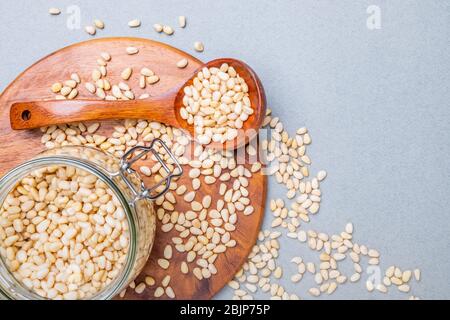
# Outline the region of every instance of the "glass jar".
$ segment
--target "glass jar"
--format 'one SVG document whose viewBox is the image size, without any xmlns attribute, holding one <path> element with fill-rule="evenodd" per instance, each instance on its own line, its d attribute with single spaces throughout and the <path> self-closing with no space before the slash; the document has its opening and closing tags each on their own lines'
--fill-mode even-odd
<svg viewBox="0 0 450 320">
<path fill-rule="evenodd" d="M 75 167 L 94 175 L 107 185 L 120 202 L 125 213 L 129 228 L 129 246 L 125 264 L 117 277 L 108 285 L 88 299 L 111 299 L 125 289 L 132 280 L 140 273 L 148 258 L 153 244 L 156 227 L 156 217 L 153 200 L 165 193 L 168 189 L 173 178 L 179 177 L 182 173 L 182 168 L 168 147 L 159 139 L 154 139 L 149 147 L 138 146 L 131 148 L 120 160 L 98 149 L 80 146 L 69 146 L 45 151 L 34 158 L 22 164 L 5 174 L 0 180 L 0 205 L 2 205 L 6 197 L 21 180 L 35 170 L 56 165 Z M 29 289 L 14 277 L 0 254 L 0 299 L 11 299 L 15 300 L 30 299 L 44 299 Z M 132 167 L 134 163 L 148 153 L 153 154 L 154 158 L 161 163 L 162 167 L 167 173 L 166 177 L 150 188 L 146 187 L 139 175 Z M 155 149 L 155 143 L 159 143 L 160 145 L 170 157 L 175 169 L 171 171 L 168 165 L 164 162 Z"/>
</svg>

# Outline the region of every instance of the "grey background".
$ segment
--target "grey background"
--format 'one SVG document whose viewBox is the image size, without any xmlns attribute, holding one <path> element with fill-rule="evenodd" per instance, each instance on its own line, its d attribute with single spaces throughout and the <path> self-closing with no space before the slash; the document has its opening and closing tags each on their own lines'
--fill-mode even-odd
<svg viewBox="0 0 450 320">
<path fill-rule="evenodd" d="M 258 72 L 266 89 L 269 105 L 282 120 L 290 134 L 303 125 L 309 128 L 313 141 L 308 153 L 313 160 L 312 173 L 325 168 L 329 176 L 322 185 L 323 201 L 321 210 L 306 227 L 330 233 L 341 231 L 348 220 L 355 224 L 355 240 L 378 249 L 382 254 L 382 268 L 395 264 L 403 268 L 422 268 L 422 282 L 413 284 L 411 294 L 430 299 L 450 297 L 449 288 L 450 252 L 449 248 L 450 134 L 450 63 L 449 59 L 450 1 L 315 0 L 301 1 L 208 1 L 204 0 L 186 1 L 71 1 L 1 0 L 2 21 L 0 28 L 0 91 L 19 73 L 38 59 L 66 45 L 91 38 L 82 30 L 69 30 L 66 26 L 67 15 L 49 16 L 47 12 L 50 5 L 64 9 L 73 4 L 81 6 L 82 28 L 96 17 L 105 20 L 106 27 L 98 36 L 137 36 L 160 40 L 193 54 L 192 43 L 197 40 L 205 42 L 205 53 L 194 54 L 205 61 L 219 57 L 237 57 L 247 62 Z M 283 237 L 280 262 L 284 265 L 287 289 L 303 297 L 313 280 L 308 277 L 295 286 L 288 279 L 295 269 L 289 260 L 297 254 L 309 261 L 317 261 L 317 255 L 296 241 Z M 388 296 L 377 293 L 368 294 L 362 282 L 340 286 L 331 298 L 408 298 L 392 287 Z M 177 15 L 187 15 L 188 26 L 171 37 L 156 34 L 151 27 L 156 21 L 176 26 Z M 380 6 L 382 22 L 380 31 L 366 28 L 367 7 L 372 4 Z M 269 186 L 269 197 L 283 196 L 285 191 L 272 180 Z M 142 28 L 128 29 L 127 22 L 134 18 L 142 19 Z M 227 287 L 216 298 L 230 298 L 233 292 Z M 268 226 L 272 218 L 268 213 L 264 224 Z"/>
</svg>

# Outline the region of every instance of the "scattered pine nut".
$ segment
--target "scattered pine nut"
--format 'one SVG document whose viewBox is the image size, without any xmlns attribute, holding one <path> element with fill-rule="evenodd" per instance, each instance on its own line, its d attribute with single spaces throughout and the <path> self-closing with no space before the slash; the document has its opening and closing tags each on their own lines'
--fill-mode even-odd
<svg viewBox="0 0 450 320">
<path fill-rule="evenodd" d="M 318 297 L 320 294 L 320 290 L 316 288 L 310 288 L 308 291 L 309 294 L 315 297 Z"/>
<path fill-rule="evenodd" d="M 139 49 L 135 47 L 127 47 L 126 50 L 127 54 L 132 55 L 137 54 L 139 51 Z"/>
<path fill-rule="evenodd" d="M 164 24 L 163 29 L 162 31 L 167 35 L 172 35 L 174 33 L 174 29 L 172 27 L 165 25 Z"/>
<path fill-rule="evenodd" d="M 59 15 L 61 12 L 62 11 L 58 8 L 50 8 L 49 10 L 49 14 L 52 15 Z"/>
<path fill-rule="evenodd" d="M 169 261 L 165 259 L 158 259 L 158 264 L 161 268 L 166 269 L 169 267 Z"/>
<path fill-rule="evenodd" d="M 281 267 L 277 267 L 274 272 L 274 274 L 275 278 L 280 279 L 282 276 L 282 271 Z"/>
<path fill-rule="evenodd" d="M 128 67 L 129 68 L 125 68 L 121 73 L 121 77 L 123 80 L 127 80 L 131 77 L 132 73 L 132 68 Z"/>
<path fill-rule="evenodd" d="M 142 68 L 140 72 L 141 74 L 142 75 L 148 77 L 153 76 L 154 74 L 154 72 L 148 68 L 144 68 L 146 67 Z"/>
<path fill-rule="evenodd" d="M 131 28 L 136 28 L 141 26 L 141 21 L 137 19 L 134 19 L 128 22 L 128 26 Z"/>
<path fill-rule="evenodd" d="M 106 61 L 101 58 L 97 59 L 97 64 L 101 67 L 106 67 L 107 65 Z"/>
<path fill-rule="evenodd" d="M 90 93 L 95 94 L 96 90 L 96 89 L 95 85 L 91 84 L 93 83 L 87 82 L 85 83 L 85 87 Z"/>
<path fill-rule="evenodd" d="M 414 276 L 416 281 L 420 281 L 421 277 L 421 273 L 420 269 L 415 269 L 414 272 Z"/>
<path fill-rule="evenodd" d="M 184 16 L 179 16 L 178 19 L 178 23 L 180 27 L 181 28 L 185 28 L 186 26 L 186 17 Z"/>
<path fill-rule="evenodd" d="M 82 83 L 81 82 L 81 80 L 78 74 L 76 73 L 72 73 L 71 75 L 71 79 L 77 83 L 78 84 Z"/>
<path fill-rule="evenodd" d="M 64 86 L 60 91 L 61 95 L 65 96 L 69 95 L 72 90 L 72 88 L 67 86 Z"/>
<path fill-rule="evenodd" d="M 322 170 L 318 172 L 317 177 L 319 181 L 321 181 L 325 179 L 327 175 L 326 171 Z"/>
<path fill-rule="evenodd" d="M 87 32 L 88 34 L 93 36 L 94 35 L 96 34 L 96 30 L 94 26 L 89 26 L 91 25 L 85 27 L 86 34 Z"/>
<path fill-rule="evenodd" d="M 182 58 L 184 59 L 179 60 L 176 65 L 178 66 L 176 67 L 183 69 L 181 68 L 185 68 L 188 64 L 188 60 L 186 58 Z"/>
<path fill-rule="evenodd" d="M 170 260 L 172 257 L 172 247 L 169 245 L 167 245 L 164 250 L 164 258 Z"/>
<path fill-rule="evenodd" d="M 67 98 L 70 99 L 74 99 L 78 94 L 78 90 L 76 89 L 72 89 Z"/>
<path fill-rule="evenodd" d="M 198 52 L 203 52 L 204 50 L 204 46 L 202 42 L 196 41 L 198 42 L 194 42 L 194 49 Z"/>
<path fill-rule="evenodd" d="M 161 33 L 163 30 L 163 25 L 159 24 L 154 24 L 153 27 L 156 32 Z"/>
<path fill-rule="evenodd" d="M 111 60 L 111 57 L 109 53 L 107 52 L 101 52 L 100 56 L 103 57 L 101 58 L 108 62 L 109 61 Z"/>
<path fill-rule="evenodd" d="M 76 87 L 78 83 L 74 80 L 67 80 L 64 82 L 64 86 L 66 86 L 72 88 L 76 88 Z"/>
<path fill-rule="evenodd" d="M 183 274 L 187 274 L 189 273 L 189 269 L 187 264 L 184 260 L 181 264 L 181 271 Z"/>
<path fill-rule="evenodd" d="M 156 283 L 154 278 L 150 276 L 146 276 L 145 278 L 145 282 L 147 286 L 152 286 L 156 284 L 154 283 Z"/>
<path fill-rule="evenodd" d="M 366 283 L 366 287 L 369 292 L 372 292 L 374 289 L 375 288 L 373 282 L 369 280 L 367 280 Z"/>
<path fill-rule="evenodd" d="M 145 89 L 146 87 L 146 77 L 142 75 L 139 78 L 139 86 L 141 89 Z"/>
<path fill-rule="evenodd" d="M 161 284 L 163 287 L 167 287 L 169 284 L 171 279 L 170 275 L 166 275 L 161 282 Z"/>
<path fill-rule="evenodd" d="M 411 290 L 410 289 L 409 285 L 405 284 L 398 286 L 398 290 L 402 292 L 407 293 Z"/>
<path fill-rule="evenodd" d="M 134 288 L 136 289 L 134 289 L 137 294 L 140 294 L 144 292 L 146 287 L 146 284 L 143 282 L 141 283 Z"/>
<path fill-rule="evenodd" d="M 175 298 L 175 294 L 172 288 L 171 287 L 167 287 L 165 290 L 166 295 L 170 298 L 174 299 Z"/>
<path fill-rule="evenodd" d="M 157 75 L 153 75 L 149 77 L 147 77 L 146 81 L 147 79 L 147 84 L 151 85 L 157 83 L 160 79 Z"/>
<path fill-rule="evenodd" d="M 93 134 L 99 129 L 100 125 L 100 123 L 95 123 L 91 124 L 88 128 L 87 126 L 87 131 L 89 134 Z"/>
<path fill-rule="evenodd" d="M 57 93 L 60 92 L 63 86 L 62 83 L 58 82 L 56 83 L 54 83 L 51 88 L 51 89 L 53 93 Z"/>
<path fill-rule="evenodd" d="M 155 290 L 154 295 L 154 296 L 158 298 L 159 297 L 161 297 L 164 293 L 164 288 L 160 287 L 159 287 Z"/>
<path fill-rule="evenodd" d="M 100 29 L 104 29 L 104 23 L 103 21 L 98 19 L 94 19 L 94 24 L 96 28 Z"/>
</svg>

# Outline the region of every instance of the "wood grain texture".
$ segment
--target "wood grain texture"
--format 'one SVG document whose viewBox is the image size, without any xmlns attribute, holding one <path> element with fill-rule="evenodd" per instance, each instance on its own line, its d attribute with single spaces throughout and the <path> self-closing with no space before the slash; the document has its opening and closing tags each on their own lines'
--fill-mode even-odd
<svg viewBox="0 0 450 320">
<path fill-rule="evenodd" d="M 54 82 L 68 80 L 72 72 L 77 72 L 82 79 L 82 84 L 78 87 L 80 92 L 78 99 L 92 99 L 92 95 L 84 88 L 83 83 L 90 80 L 90 76 L 100 52 L 105 51 L 111 53 L 112 59 L 108 66 L 108 78 L 113 83 L 119 83 L 122 69 L 129 66 L 138 71 L 145 66 L 151 68 L 162 80 L 146 89 L 141 89 L 137 86 L 139 73 L 134 73 L 129 81 L 137 97 L 143 93 L 149 93 L 153 96 L 161 95 L 170 91 L 186 82 L 197 68 L 202 65 L 201 61 L 179 50 L 158 42 L 135 38 L 103 38 L 75 44 L 60 50 L 44 58 L 26 70 L 4 90 L 0 98 L 0 176 L 19 164 L 28 160 L 44 149 L 40 141 L 41 133 L 38 129 L 17 131 L 11 130 L 9 108 L 12 102 L 48 99 L 55 97 L 49 88 Z M 216 275 L 207 280 L 198 281 L 192 274 L 184 275 L 180 272 L 180 264 L 185 258 L 184 254 L 174 253 L 169 270 L 162 270 L 155 261 L 162 256 L 165 245 L 170 243 L 175 232 L 164 233 L 158 228 L 152 254 L 143 272 L 136 282 L 142 281 L 146 274 L 154 276 L 159 283 L 166 274 L 171 274 L 172 279 L 170 284 L 174 289 L 177 299 L 209 299 L 223 287 L 234 275 L 246 260 L 256 240 L 263 217 L 266 194 L 266 177 L 258 173 L 253 175 L 248 188 L 252 205 L 256 211 L 250 216 L 239 215 L 237 228 L 231 235 L 237 242 L 237 246 L 220 255 L 215 264 L 218 270 Z M 209 193 L 217 201 L 219 184 L 207 185 L 203 183 L 196 200 Z M 125 299 L 152 299 L 155 287 L 149 288 L 139 296 L 129 289 Z M 108 135 L 112 133 L 114 126 L 122 121 L 103 121 L 98 133 Z M 182 198 L 177 198 L 176 210 L 185 212 L 189 206 Z M 126 46 L 134 46 L 140 49 L 139 54 L 130 56 L 125 53 Z M 189 59 L 189 65 L 184 69 L 176 68 L 176 62 L 183 58 Z M 191 184 L 186 174 L 181 178 L 180 183 Z M 189 264 L 191 270 L 194 264 Z"/>
</svg>

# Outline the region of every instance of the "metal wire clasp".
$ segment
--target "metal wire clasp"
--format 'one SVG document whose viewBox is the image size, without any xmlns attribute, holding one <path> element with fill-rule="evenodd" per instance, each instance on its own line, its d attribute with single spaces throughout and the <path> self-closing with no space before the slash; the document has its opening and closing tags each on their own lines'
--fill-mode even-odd
<svg viewBox="0 0 450 320">
<path fill-rule="evenodd" d="M 120 175 L 132 191 L 135 197 L 135 201 L 144 198 L 153 200 L 164 194 L 169 188 L 172 179 L 180 176 L 183 174 L 183 170 L 180 164 L 168 147 L 161 139 L 156 138 L 151 143 L 149 147 L 141 146 L 136 146 L 132 148 L 123 155 L 120 161 Z M 140 181 L 139 188 L 129 180 L 128 176 L 137 172 L 132 167 L 133 164 L 149 152 L 151 152 L 162 166 L 168 175 L 156 184 L 148 188 L 145 185 L 143 181 Z M 159 143 L 162 146 L 173 161 L 176 167 L 174 171 L 171 171 L 165 162 L 154 148 L 155 143 Z M 153 192 L 162 185 L 165 186 L 163 190 L 154 194 Z M 142 151 L 129 159 L 128 158 L 132 155 L 138 151 Z"/>
</svg>

